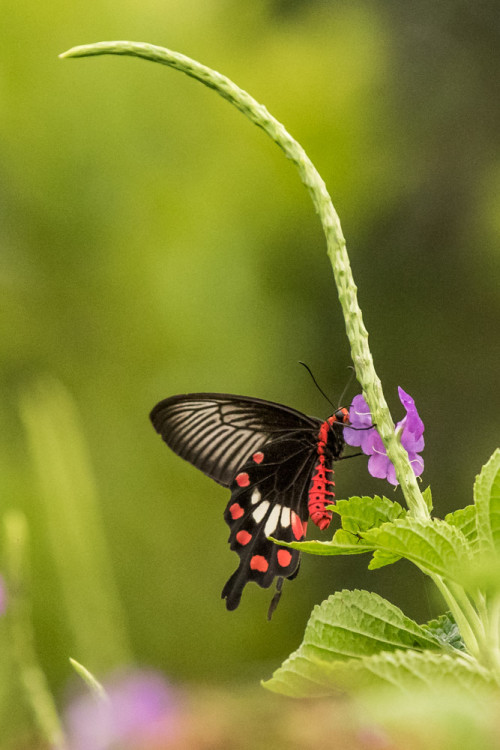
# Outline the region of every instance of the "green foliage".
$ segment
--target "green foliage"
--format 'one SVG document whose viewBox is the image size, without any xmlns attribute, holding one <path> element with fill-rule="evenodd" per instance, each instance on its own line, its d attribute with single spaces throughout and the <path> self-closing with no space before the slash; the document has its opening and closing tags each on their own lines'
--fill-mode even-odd
<svg viewBox="0 0 500 750">
<path fill-rule="evenodd" d="M 374 548 L 373 567 L 378 567 L 377 563 L 379 552 L 384 556 L 388 554 L 406 558 L 426 572 L 448 577 L 454 580 L 464 566 L 468 558 L 466 539 L 460 530 L 450 526 L 445 522 L 438 519 L 428 520 L 415 519 L 408 516 L 363 533 L 363 539 Z"/>
<path fill-rule="evenodd" d="M 477 510 L 476 505 L 469 505 L 464 508 L 459 509 L 446 515 L 444 519 L 446 523 L 459 529 L 464 535 L 471 548 L 475 549 L 478 537 L 477 530 Z"/>
<path fill-rule="evenodd" d="M 429 513 L 431 513 L 433 509 L 432 494 L 430 486 L 428 486 L 422 493 L 422 495 L 426 504 Z"/>
<path fill-rule="evenodd" d="M 474 486 L 474 501 L 477 512 L 477 529 L 478 537 L 481 548 L 484 552 L 500 548 L 500 449 L 497 449 L 477 477 Z"/>
<path fill-rule="evenodd" d="M 405 516 L 407 512 L 400 504 L 385 497 L 376 496 L 372 498 L 362 497 L 353 497 L 346 501 L 344 500 L 339 501 L 338 506 L 331 508 L 341 515 L 343 527 L 357 534 L 379 527 L 383 524 Z M 400 555 L 392 553 L 391 551 L 377 550 L 369 565 L 369 570 L 393 563 L 400 559 Z M 370 548 L 370 542 L 362 535 L 361 543 Z"/>
<path fill-rule="evenodd" d="M 388 521 L 403 516 L 406 512 L 399 503 L 390 500 L 384 497 L 362 497 L 354 496 L 346 500 L 339 500 L 335 505 L 327 506 L 333 511 L 339 515 L 341 520 L 341 528 L 337 530 L 330 542 L 315 541 L 293 542 L 286 545 L 311 554 L 327 556 L 331 555 L 360 554 L 371 551 L 375 548 L 364 539 L 364 532 L 378 527 Z"/>
<path fill-rule="evenodd" d="M 383 523 L 392 521 L 405 515 L 407 511 L 398 503 L 390 500 L 385 497 L 360 497 L 354 496 L 346 500 L 340 500 L 334 505 L 329 506 L 330 509 L 341 517 L 342 528 L 354 534 L 366 531 L 373 528 L 377 528 Z"/>
<path fill-rule="evenodd" d="M 269 538 L 283 546 L 291 547 L 307 553 L 321 556 L 344 555 L 361 554 L 370 551 L 370 547 L 365 544 L 363 540 L 355 535 L 342 529 L 338 529 L 335 533 L 332 540 L 328 542 L 313 540 L 302 542 L 292 542 L 288 543 L 269 537 Z"/>
<path fill-rule="evenodd" d="M 350 554 L 373 551 L 369 568 L 374 569 L 405 557 L 435 581 L 453 610 L 421 625 L 406 617 L 401 610 L 380 597 L 365 591 L 342 591 L 332 596 L 313 611 L 301 645 L 265 684 L 269 689 L 295 696 L 326 695 L 347 689 L 391 685 L 407 690 L 422 688 L 440 690 L 447 685 L 454 689 L 471 691 L 498 686 L 500 664 L 496 663 L 500 606 L 500 556 L 496 553 L 500 527 L 500 451 L 496 451 L 481 472 L 474 486 L 475 503 L 447 515 L 445 520 L 413 517 L 398 504 L 384 498 L 353 497 L 330 507 L 341 517 L 342 528 L 336 532 L 331 542 L 307 542 L 293 546 L 314 554 Z M 432 504 L 430 490 L 423 495 L 429 508 Z"/>
<path fill-rule="evenodd" d="M 330 542 L 312 541 L 290 543 L 289 546 L 311 554 L 322 555 L 358 554 L 365 552 L 374 552 L 369 565 L 370 570 L 395 562 L 403 556 L 425 571 L 456 578 L 469 560 L 469 551 L 466 538 L 460 527 L 437 519 L 418 519 L 410 517 L 401 505 L 384 497 L 374 497 L 353 497 L 347 500 L 342 500 L 335 506 L 330 506 L 341 518 L 342 528 L 337 531 Z"/>
<path fill-rule="evenodd" d="M 402 611 L 378 595 L 364 591 L 343 591 L 337 593 L 315 608 L 307 626 L 303 642 L 297 651 L 293 653 L 265 684 L 269 689 L 294 696 L 306 696 L 336 694 L 340 690 L 388 684 L 404 689 L 414 689 L 419 686 L 441 689 L 443 683 L 455 684 L 464 689 L 484 687 L 492 681 L 486 670 L 463 659 L 457 649 L 462 645 L 452 619 L 447 615 L 422 626 L 405 616 Z"/>
<path fill-rule="evenodd" d="M 397 688 L 406 692 L 424 688 L 439 695 L 444 691 L 454 688 L 468 693 L 478 690 L 484 691 L 492 686 L 492 679 L 486 670 L 459 657 L 433 652 L 420 652 L 412 650 L 384 652 L 364 658 L 338 662 L 319 662 L 304 655 L 291 656 L 264 686 L 271 690 L 293 697 L 309 697 L 335 695 L 345 691 L 386 687 Z"/>
<path fill-rule="evenodd" d="M 306 628 L 302 649 L 316 659 L 331 661 L 368 656 L 386 650 L 393 651 L 402 648 L 438 648 L 438 641 L 429 631 L 424 630 L 397 607 L 375 593 L 359 590 L 344 590 L 334 594 L 321 604 L 315 607 Z"/>
<path fill-rule="evenodd" d="M 457 625 L 452 615 L 448 612 L 441 615 L 437 618 L 426 623 L 421 627 L 430 633 L 434 637 L 444 646 L 448 645 L 455 649 L 464 651 L 465 647 Z"/>
</svg>

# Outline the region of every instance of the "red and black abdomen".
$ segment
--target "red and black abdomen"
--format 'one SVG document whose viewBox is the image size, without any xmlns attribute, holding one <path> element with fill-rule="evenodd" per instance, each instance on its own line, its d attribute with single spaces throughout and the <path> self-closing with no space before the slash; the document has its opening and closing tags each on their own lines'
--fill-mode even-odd
<svg viewBox="0 0 500 750">
<path fill-rule="evenodd" d="M 311 520 L 322 530 L 328 528 L 332 518 L 332 512 L 326 509 L 327 505 L 333 504 L 335 499 L 335 491 L 334 472 L 332 466 L 333 461 L 340 458 L 344 445 L 342 424 L 348 423 L 348 411 L 344 408 L 338 410 L 322 424 L 318 435 L 317 450 L 317 461 L 315 465 L 308 492 L 308 508 Z"/>
</svg>

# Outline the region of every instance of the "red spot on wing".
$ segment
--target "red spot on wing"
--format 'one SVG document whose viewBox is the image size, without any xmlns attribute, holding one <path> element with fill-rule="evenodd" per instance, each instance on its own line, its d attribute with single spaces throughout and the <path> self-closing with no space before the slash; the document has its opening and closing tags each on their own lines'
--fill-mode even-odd
<svg viewBox="0 0 500 750">
<path fill-rule="evenodd" d="M 243 546 L 249 543 L 252 538 L 251 534 L 245 530 L 240 530 L 236 535 L 236 540 Z"/>
<path fill-rule="evenodd" d="M 253 454 L 252 458 L 255 463 L 259 464 L 263 461 L 264 457 L 264 453 L 260 451 L 257 451 L 257 452 Z"/>
<path fill-rule="evenodd" d="M 244 509 L 237 503 L 233 503 L 229 508 L 229 512 L 233 520 L 235 520 L 243 516 L 244 514 Z"/>
<path fill-rule="evenodd" d="M 284 549 L 280 549 L 277 553 L 278 564 L 282 567 L 287 567 L 290 563 L 292 559 L 292 555 L 288 550 Z"/>
<path fill-rule="evenodd" d="M 264 573 L 268 570 L 269 564 L 267 560 L 261 555 L 254 555 L 250 561 L 250 567 L 252 570 L 256 570 L 260 572 Z"/>
<path fill-rule="evenodd" d="M 244 487 L 249 486 L 250 482 L 250 479 L 248 473 L 244 472 L 240 472 L 236 477 L 236 481 L 237 483 L 240 487 Z"/>
<path fill-rule="evenodd" d="M 307 521 L 303 523 L 296 513 L 293 510 L 291 515 L 292 521 L 292 530 L 295 537 L 298 540 L 305 536 L 306 529 L 307 525 Z"/>
</svg>

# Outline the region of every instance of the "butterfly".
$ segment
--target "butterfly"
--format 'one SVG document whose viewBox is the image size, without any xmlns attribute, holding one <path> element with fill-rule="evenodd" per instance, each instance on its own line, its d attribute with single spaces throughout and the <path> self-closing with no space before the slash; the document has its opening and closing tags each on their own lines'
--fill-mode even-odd
<svg viewBox="0 0 500 750">
<path fill-rule="evenodd" d="M 268 613 L 269 620 L 278 602 L 284 579 L 294 579 L 299 570 L 300 551 L 269 541 L 270 536 L 284 543 L 304 540 L 309 518 L 322 530 L 329 526 L 333 513 L 325 508 L 335 499 L 333 462 L 341 458 L 344 446 L 343 427 L 350 422 L 347 408 L 339 408 L 325 421 L 309 416 L 282 404 L 245 396 L 211 393 L 194 393 L 173 396 L 159 402 L 151 412 L 150 417 L 155 429 L 174 452 L 232 492 L 223 517 L 230 528 L 229 545 L 240 557 L 239 566 L 224 586 L 221 595 L 230 611 L 239 606 L 244 587 L 250 580 L 267 589 L 277 577 L 277 588 Z"/>
</svg>

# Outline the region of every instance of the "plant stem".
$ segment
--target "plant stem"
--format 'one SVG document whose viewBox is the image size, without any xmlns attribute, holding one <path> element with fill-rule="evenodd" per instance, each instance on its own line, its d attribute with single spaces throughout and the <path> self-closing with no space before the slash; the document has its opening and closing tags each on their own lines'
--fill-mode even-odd
<svg viewBox="0 0 500 750">
<path fill-rule="evenodd" d="M 126 41 L 113 41 L 75 47 L 59 56 L 64 58 L 112 54 L 133 56 L 164 64 L 182 72 L 215 90 L 244 114 L 255 124 L 266 132 L 298 169 L 301 180 L 307 188 L 322 224 L 326 239 L 328 252 L 342 308 L 356 374 L 389 457 L 395 468 L 397 477 L 410 510 L 416 517 L 429 518 L 429 512 L 421 493 L 406 452 L 395 437 L 394 426 L 373 361 L 368 344 L 368 336 L 357 300 L 357 288 L 354 282 L 340 222 L 324 182 L 302 147 L 294 140 L 281 123 L 274 118 L 265 107 L 226 77 L 186 56 L 159 46 Z"/>
<path fill-rule="evenodd" d="M 497 680 L 500 685 L 500 650 L 499 646 L 500 606 L 500 597 L 494 595 L 489 602 L 483 592 L 478 591 L 474 597 L 481 620 L 484 626 L 484 636 L 482 645 L 483 661 L 487 667 L 493 671 Z"/>
<path fill-rule="evenodd" d="M 500 684 L 500 655 L 498 646 L 500 607 L 500 601 L 495 602 L 496 606 L 488 610 L 484 597 L 480 592 L 478 596 L 478 606 L 479 612 L 475 609 L 463 587 L 449 580 L 446 584 L 440 576 L 432 575 L 432 579 L 441 593 L 454 617 L 469 653 L 484 667 L 492 671 L 496 679 Z"/>
<path fill-rule="evenodd" d="M 480 657 L 480 649 L 477 636 L 467 616 L 458 602 L 454 595 L 450 590 L 449 584 L 445 583 L 441 576 L 433 574 L 430 576 L 441 593 L 456 622 L 468 652 L 478 661 Z"/>
<path fill-rule="evenodd" d="M 39 663 L 35 649 L 28 590 L 27 555 L 28 529 L 24 515 L 17 512 L 11 512 L 6 515 L 4 523 L 5 533 L 5 549 L 8 591 L 9 596 L 7 614 L 13 657 L 19 669 L 20 677 L 27 699 L 42 737 L 56 750 L 64 750 L 65 740 L 55 705 L 44 673 Z"/>
<path fill-rule="evenodd" d="M 479 643 L 484 643 L 487 632 L 487 624 L 474 607 L 471 602 L 468 595 L 462 586 L 452 581 L 448 581 L 447 585 L 450 591 L 459 605 L 462 611 L 465 615 L 473 630 Z"/>
<path fill-rule="evenodd" d="M 494 598 L 489 608 L 489 621 L 490 625 L 489 629 L 490 639 L 490 651 L 493 657 L 495 671 L 500 682 L 500 649 L 499 645 L 500 627 L 500 598 L 497 594 Z"/>
</svg>

